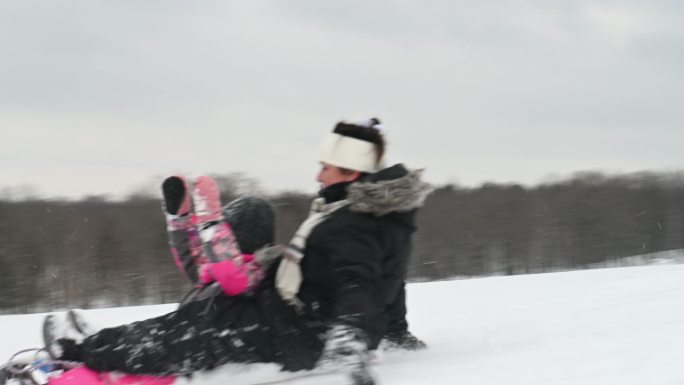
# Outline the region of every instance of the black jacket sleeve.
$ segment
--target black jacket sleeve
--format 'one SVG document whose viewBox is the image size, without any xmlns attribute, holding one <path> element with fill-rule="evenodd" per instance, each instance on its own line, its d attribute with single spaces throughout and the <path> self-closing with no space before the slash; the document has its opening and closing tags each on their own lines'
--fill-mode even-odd
<svg viewBox="0 0 684 385">
<path fill-rule="evenodd" d="M 378 298 L 381 281 L 382 247 L 377 220 L 370 215 L 346 212 L 327 238 L 327 246 L 333 283 L 333 315 L 336 322 L 358 327 L 367 332 L 371 329 L 373 320 L 378 314 L 380 307 Z"/>
<path fill-rule="evenodd" d="M 406 314 L 406 306 L 405 285 L 409 256 L 412 250 L 412 233 L 416 230 L 412 223 L 415 215 L 415 211 L 399 214 L 393 214 L 382 219 L 381 231 L 384 253 L 382 264 L 382 272 L 381 301 L 384 308 L 382 319 L 384 331 L 399 331 L 407 329 Z"/>
</svg>

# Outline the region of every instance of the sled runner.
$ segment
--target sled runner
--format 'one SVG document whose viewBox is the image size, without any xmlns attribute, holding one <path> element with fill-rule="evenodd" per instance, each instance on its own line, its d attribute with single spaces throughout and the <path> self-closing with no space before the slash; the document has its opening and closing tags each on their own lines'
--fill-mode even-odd
<svg viewBox="0 0 684 385">
<path fill-rule="evenodd" d="M 304 385 L 375 385 L 374 379 L 367 373 L 357 373 L 350 377 L 350 373 L 345 373 L 338 371 L 326 371 L 313 369 L 315 370 L 289 373 L 277 379 L 259 382 L 251 384 L 252 385 Z"/>
<path fill-rule="evenodd" d="M 51 379 L 81 364 L 65 361 L 52 360 L 44 349 L 40 348 L 33 348 L 20 351 L 16 353 L 5 363 L 0 368 L 0 385 L 37 385 L 52 384 Z"/>
</svg>

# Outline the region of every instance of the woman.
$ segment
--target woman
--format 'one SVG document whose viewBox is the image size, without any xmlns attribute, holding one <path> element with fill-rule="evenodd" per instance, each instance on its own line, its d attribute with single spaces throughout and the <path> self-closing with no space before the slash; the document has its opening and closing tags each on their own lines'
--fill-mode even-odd
<svg viewBox="0 0 684 385">
<path fill-rule="evenodd" d="M 320 197 L 313 202 L 311 212 L 283 253 L 280 263 L 268 270 L 262 282 L 249 276 L 243 291 L 229 292 L 224 286 L 231 286 L 230 274 L 243 274 L 246 270 L 234 267 L 227 269 L 217 268 L 235 262 L 194 260 L 192 277 L 206 276 L 202 283 L 218 282 L 224 294 L 203 296 L 188 302 L 176 311 L 159 317 L 100 331 L 80 341 L 68 338 L 57 338 L 53 350 L 60 359 L 81 361 L 94 370 L 108 371 L 115 370 L 137 374 L 168 375 L 185 374 L 232 362 L 277 362 L 286 370 L 310 369 L 316 366 L 334 366 L 348 371 L 358 384 L 372 384 L 366 368 L 369 349 L 376 347 L 383 334 L 390 329 L 387 308 L 395 305 L 398 285 L 402 287 L 406 266 L 389 268 L 405 255 L 413 228 L 413 215 L 431 189 L 420 181 L 420 172 L 410 172 L 400 165 L 383 169 L 384 141 L 376 118 L 363 124 L 339 123 L 323 144 L 320 158 L 321 166 L 317 179 L 321 186 Z M 183 207 L 184 198 L 180 198 L 178 207 Z M 239 267 L 248 259 L 240 258 Z"/>
</svg>

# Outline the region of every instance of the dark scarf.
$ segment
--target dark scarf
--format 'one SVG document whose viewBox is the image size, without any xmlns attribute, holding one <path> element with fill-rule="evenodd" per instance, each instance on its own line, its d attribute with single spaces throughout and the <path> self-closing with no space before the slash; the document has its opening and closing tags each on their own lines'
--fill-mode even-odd
<svg viewBox="0 0 684 385">
<path fill-rule="evenodd" d="M 326 204 L 331 203 L 342 200 L 347 198 L 347 188 L 354 182 L 341 182 L 326 187 L 321 189 L 318 194 L 320 197 L 324 198 Z"/>
</svg>

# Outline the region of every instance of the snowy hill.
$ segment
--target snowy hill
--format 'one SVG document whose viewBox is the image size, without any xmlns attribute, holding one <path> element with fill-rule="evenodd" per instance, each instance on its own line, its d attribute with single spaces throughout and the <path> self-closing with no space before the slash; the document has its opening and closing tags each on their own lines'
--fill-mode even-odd
<svg viewBox="0 0 684 385">
<path fill-rule="evenodd" d="M 408 289 L 411 329 L 431 346 L 427 351 L 408 353 L 386 353 L 378 355 L 373 368 L 381 384 L 401 385 L 405 384 L 520 385 L 544 384 L 633 385 L 684 384 L 684 371 L 680 368 L 684 354 L 684 265 L 658 265 L 653 266 L 591 270 L 559 273 L 412 284 Z M 0 317 L 0 357 L 8 357 L 18 349 L 40 345 L 40 315 L 13 315 Z M 283 378 L 274 365 L 227 366 L 214 372 L 177 382 L 181 384 L 238 385 Z M 173 309 L 174 305 L 92 310 L 87 314 L 105 326 L 156 315 Z M 310 379 L 296 384 L 321 384 Z"/>
</svg>

